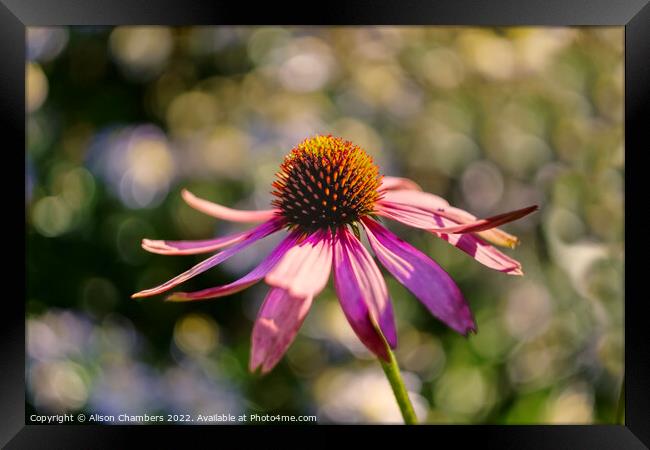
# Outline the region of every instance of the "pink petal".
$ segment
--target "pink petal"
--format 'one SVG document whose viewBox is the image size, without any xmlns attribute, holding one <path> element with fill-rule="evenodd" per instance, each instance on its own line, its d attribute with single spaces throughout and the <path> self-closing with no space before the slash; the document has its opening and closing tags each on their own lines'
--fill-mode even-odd
<svg viewBox="0 0 650 450">
<path fill-rule="evenodd" d="M 479 219 L 475 221 L 455 226 L 435 229 L 431 230 L 432 231 L 457 234 L 472 233 L 493 229 L 500 225 L 517 220 L 537 210 L 538 206 L 534 205 L 524 208 L 504 213 L 484 219 Z M 445 217 L 445 211 L 443 211 L 438 214 Z"/>
<path fill-rule="evenodd" d="M 477 232 L 477 234 L 493 244 L 513 248 L 518 244 L 519 240 L 517 237 L 498 228 L 492 228 L 486 230 Z M 439 215 L 445 217 L 458 224 L 463 224 L 478 220 L 477 218 L 468 212 L 459 208 L 448 206 L 450 207 L 443 208 L 443 211 L 438 211 Z"/>
<path fill-rule="evenodd" d="M 477 234 L 491 243 L 498 246 L 506 247 L 515 248 L 519 242 L 519 238 L 502 230 L 498 228 L 494 228 L 489 230 L 478 232 Z"/>
<path fill-rule="evenodd" d="M 477 232 L 477 234 L 493 244 L 506 247 L 514 248 L 519 243 L 519 239 L 515 236 L 504 231 L 498 228 L 492 228 L 486 230 Z M 449 219 L 455 223 L 459 224 L 463 224 L 479 220 L 477 218 L 468 212 L 459 208 L 449 206 L 438 212 L 438 214 Z"/>
<path fill-rule="evenodd" d="M 435 216 L 431 213 L 418 208 L 406 205 L 394 203 L 387 201 L 381 200 L 375 204 L 375 212 L 379 215 L 390 218 L 412 227 L 428 230 L 436 227 L 436 223 Z"/>
<path fill-rule="evenodd" d="M 166 300 L 179 302 L 186 301 L 201 300 L 226 296 L 245 289 L 256 283 L 267 275 L 267 274 L 286 254 L 291 249 L 295 246 L 301 234 L 297 232 L 292 232 L 261 262 L 261 263 L 245 276 L 231 283 L 202 290 L 193 292 L 177 292 L 170 295 Z"/>
<path fill-rule="evenodd" d="M 389 359 L 382 334 L 392 349 L 396 347 L 397 337 L 392 307 L 384 280 L 379 269 L 368 252 L 354 235 L 345 227 L 341 227 L 337 232 L 334 247 L 334 283 L 343 311 L 351 326 L 359 338 L 369 350 L 385 360 Z"/>
<path fill-rule="evenodd" d="M 146 297 L 158 294 L 164 292 L 201 273 L 219 264 L 255 242 L 281 229 L 284 224 L 284 219 L 275 218 L 260 225 L 251 231 L 249 237 L 245 240 L 221 252 L 216 254 L 196 265 L 187 271 L 160 285 L 150 289 L 144 290 L 132 295 L 132 298 Z"/>
<path fill-rule="evenodd" d="M 232 209 L 197 197 L 186 189 L 182 189 L 182 196 L 189 206 L 208 215 L 221 219 L 233 222 L 260 222 L 269 220 L 277 216 L 277 209 L 270 210 L 248 211 Z"/>
<path fill-rule="evenodd" d="M 442 217 L 451 218 L 442 209 L 435 213 L 425 212 L 417 208 L 408 211 L 406 206 L 401 205 L 397 208 L 394 208 L 398 205 L 387 205 L 388 208 L 399 209 L 398 214 L 409 216 L 422 223 L 429 223 L 433 226 L 427 227 L 428 231 L 441 233 L 458 234 L 473 233 L 488 230 L 523 217 L 538 209 L 537 205 L 532 206 L 483 219 L 480 219 L 465 223 L 445 227 L 441 228 L 436 226 L 438 216 Z"/>
<path fill-rule="evenodd" d="M 312 302 L 312 297 L 301 298 L 292 296 L 285 290 L 278 288 L 271 288 L 261 307 L 252 332 L 252 346 L 249 367 L 251 372 L 261 366 L 262 373 L 267 373 L 278 363 L 294 339 L 308 312 Z"/>
<path fill-rule="evenodd" d="M 377 257 L 383 265 L 397 280 L 411 291 L 427 308 L 432 314 L 453 329 L 466 336 L 469 331 L 476 331 L 476 326 L 470 308 L 453 279 L 437 264 L 427 256 L 386 229 L 372 219 L 366 218 L 361 220 L 367 233 L 370 244 Z"/>
<path fill-rule="evenodd" d="M 448 208 L 450 205 L 444 198 L 427 192 L 422 192 L 418 190 L 413 190 L 397 189 L 385 193 L 382 200 L 388 202 L 401 204 L 426 209 L 435 210 L 439 208 Z"/>
<path fill-rule="evenodd" d="M 303 297 L 315 296 L 324 288 L 329 277 L 332 260 L 332 240 L 330 231 L 319 231 L 310 236 L 299 244 L 290 249 L 282 258 L 280 262 L 267 274 L 265 281 L 269 285 L 287 290 L 292 296 Z"/>
<path fill-rule="evenodd" d="M 489 268 L 513 275 L 522 275 L 521 264 L 517 261 L 504 254 L 477 236 L 470 234 L 448 234 L 432 231 L 432 233 L 441 238 L 465 252 Z M 400 222 L 406 225 L 427 230 L 434 228 L 449 227 L 457 225 L 457 223 L 445 217 L 432 215 L 416 208 L 388 203 L 378 202 L 377 214 Z"/>
<path fill-rule="evenodd" d="M 421 191 L 422 189 L 418 184 L 411 180 L 406 178 L 396 177 L 384 176 L 379 191 L 395 190 L 399 190 L 403 189 L 410 190 Z"/>
<path fill-rule="evenodd" d="M 443 216 L 458 224 L 465 224 L 479 220 L 475 216 L 464 210 L 450 206 L 443 198 L 424 192 L 400 191 L 392 191 L 387 193 L 383 196 L 382 201 L 394 204 L 398 204 L 403 207 L 410 207 L 420 209 Z M 518 242 L 518 238 L 498 228 L 494 228 L 481 231 L 474 231 L 481 236 L 496 245 L 511 247 L 512 248 L 516 246 Z"/>
<path fill-rule="evenodd" d="M 523 275 L 521 264 L 516 260 L 506 255 L 479 237 L 471 234 L 452 234 L 434 233 L 439 237 L 465 252 L 482 264 L 492 269 L 512 275 Z"/>
<path fill-rule="evenodd" d="M 208 240 L 186 241 L 174 241 L 158 240 L 142 239 L 142 248 L 153 253 L 167 255 L 185 255 L 205 253 L 215 251 L 241 241 L 249 237 L 251 232 L 250 230 L 236 233 L 230 235 Z"/>
</svg>

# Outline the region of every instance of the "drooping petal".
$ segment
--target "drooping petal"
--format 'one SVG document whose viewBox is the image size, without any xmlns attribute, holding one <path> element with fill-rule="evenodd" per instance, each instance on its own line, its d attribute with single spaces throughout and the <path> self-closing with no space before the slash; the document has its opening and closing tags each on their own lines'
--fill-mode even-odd
<svg viewBox="0 0 650 450">
<path fill-rule="evenodd" d="M 522 267 L 520 262 L 506 255 L 479 237 L 471 234 L 452 234 L 434 233 L 439 237 L 453 245 L 471 256 L 477 261 L 489 268 L 511 275 L 523 275 Z"/>
<path fill-rule="evenodd" d="M 287 290 L 292 296 L 303 297 L 316 296 L 325 286 L 329 277 L 332 260 L 332 240 L 330 232 L 326 230 L 317 232 L 289 250 L 280 261 L 267 275 L 265 281 L 269 285 Z"/>
<path fill-rule="evenodd" d="M 398 177 L 384 176 L 379 190 L 381 191 L 394 190 L 410 190 L 421 191 L 422 189 L 419 185 L 412 180 L 405 178 Z"/>
<path fill-rule="evenodd" d="M 294 339 L 308 312 L 312 302 L 312 297 L 293 297 L 286 290 L 278 288 L 271 288 L 260 309 L 252 333 L 252 341 L 249 368 L 251 372 L 261 366 L 262 373 L 267 373 L 278 363 Z"/>
<path fill-rule="evenodd" d="M 412 206 L 426 209 L 435 210 L 439 208 L 447 208 L 451 205 L 444 198 L 427 192 L 423 192 L 419 190 L 397 189 L 385 193 L 382 200 L 388 202 Z"/>
<path fill-rule="evenodd" d="M 451 220 L 457 224 L 467 224 L 478 220 L 475 216 L 466 211 L 459 208 L 452 207 L 442 198 L 426 192 L 417 192 L 405 190 L 388 192 L 383 196 L 382 201 L 403 207 L 417 208 L 431 213 L 435 213 Z M 516 246 L 518 242 L 518 238 L 498 228 L 493 228 L 482 231 L 474 231 L 482 237 L 496 245 L 511 247 L 512 248 Z"/>
<path fill-rule="evenodd" d="M 392 306 L 385 283 L 380 271 L 372 257 L 355 236 L 350 233 L 344 226 L 337 231 L 334 243 L 334 285 L 344 313 L 351 326 L 359 338 L 369 350 L 385 360 L 389 358 L 384 342 L 384 337 L 392 349 L 396 347 L 397 338 Z"/>
<path fill-rule="evenodd" d="M 449 227 L 433 229 L 431 231 L 456 234 L 475 233 L 493 229 L 502 224 L 508 223 L 521 218 L 537 210 L 538 206 L 534 205 L 528 207 L 512 211 L 489 217 L 484 219 L 480 219 L 467 223 Z M 445 218 L 444 210 L 439 214 Z"/>
<path fill-rule="evenodd" d="M 518 244 L 519 240 L 517 237 L 498 228 L 493 228 L 475 233 L 487 240 L 489 242 L 496 245 L 513 248 Z M 470 213 L 462 209 L 449 206 L 438 212 L 439 215 L 448 219 L 457 224 L 464 224 L 476 221 L 479 219 Z"/>
<path fill-rule="evenodd" d="M 158 294 L 164 292 L 201 273 L 219 264 L 255 242 L 281 229 L 285 222 L 280 218 L 275 218 L 264 223 L 253 229 L 247 239 L 221 252 L 216 254 L 196 265 L 187 271 L 160 285 L 150 289 L 144 290 L 132 295 L 132 298 L 146 297 Z"/>
<path fill-rule="evenodd" d="M 196 196 L 186 189 L 182 189 L 182 197 L 188 205 L 197 210 L 213 217 L 233 222 L 244 222 L 251 223 L 267 221 L 273 218 L 277 215 L 277 210 L 269 210 L 249 211 L 232 209 L 200 198 Z"/>
<path fill-rule="evenodd" d="M 173 301 L 178 302 L 200 300 L 227 296 L 245 289 L 256 283 L 266 276 L 269 271 L 295 246 L 299 239 L 300 233 L 296 232 L 292 232 L 256 267 L 245 276 L 231 283 L 224 285 L 192 292 L 176 292 L 167 297 L 167 301 Z"/>
<path fill-rule="evenodd" d="M 442 209 L 436 213 L 430 213 L 414 208 L 407 210 L 405 205 L 394 209 L 398 209 L 400 215 L 408 217 L 413 217 L 413 220 L 419 223 L 428 224 L 427 230 L 433 232 L 453 234 L 457 234 L 474 233 L 491 229 L 503 224 L 516 220 L 525 216 L 538 209 L 536 205 L 532 206 L 483 219 L 479 219 L 465 223 L 442 227 L 437 226 L 437 216 L 449 218 Z"/>
<path fill-rule="evenodd" d="M 522 275 L 521 264 L 495 248 L 474 234 L 449 234 L 432 231 L 432 233 L 460 249 L 471 256 L 484 265 L 495 270 L 512 275 Z M 439 228 L 455 226 L 457 223 L 438 215 L 434 216 L 416 208 L 386 203 L 382 204 L 377 210 L 377 214 L 416 228 L 430 230 L 432 224 Z"/>
<path fill-rule="evenodd" d="M 519 242 L 519 238 L 499 228 L 492 228 L 481 231 L 477 231 L 476 234 L 480 236 L 492 244 L 504 247 L 515 248 Z M 439 212 L 439 215 L 448 219 L 457 224 L 464 224 L 479 220 L 474 216 L 468 212 L 459 208 L 455 208 L 450 206 Z M 537 210 L 537 205 L 533 207 Z"/>
<path fill-rule="evenodd" d="M 207 240 L 185 241 L 174 241 L 160 240 L 142 239 L 142 248 L 153 253 L 167 255 L 186 255 L 212 252 L 236 243 L 248 238 L 252 230 L 248 230 L 221 237 Z"/>
<path fill-rule="evenodd" d="M 489 230 L 478 232 L 477 234 L 492 244 L 504 247 L 515 248 L 519 242 L 519 238 L 498 228 L 494 228 Z"/>
<path fill-rule="evenodd" d="M 414 223 L 418 223 L 416 226 L 439 232 L 459 234 L 464 233 L 474 233 L 495 228 L 500 225 L 519 219 L 537 210 L 538 206 L 534 205 L 483 219 L 478 219 L 469 213 L 458 208 L 451 207 L 445 200 L 432 194 L 414 191 L 394 191 L 386 194 L 378 203 L 379 209 L 387 209 L 394 214 L 412 217 Z M 437 226 L 436 216 L 441 216 L 458 223 L 456 225 L 442 229 Z"/>
<path fill-rule="evenodd" d="M 375 212 L 379 215 L 390 218 L 412 227 L 427 230 L 436 227 L 436 222 L 433 214 L 415 207 L 386 201 L 379 201 L 375 206 Z"/>
<path fill-rule="evenodd" d="M 402 240 L 375 221 L 368 218 L 363 218 L 362 223 L 367 233 L 370 244 L 377 257 L 382 264 L 395 278 L 415 295 L 427 308 L 432 314 L 453 329 L 465 336 L 470 331 L 476 331 L 476 326 L 470 308 L 453 279 L 436 263 L 426 255 Z"/>
</svg>

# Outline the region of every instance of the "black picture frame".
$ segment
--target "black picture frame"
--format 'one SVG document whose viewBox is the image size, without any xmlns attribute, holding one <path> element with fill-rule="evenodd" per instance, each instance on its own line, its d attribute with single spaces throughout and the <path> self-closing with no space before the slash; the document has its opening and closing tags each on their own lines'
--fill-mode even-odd
<svg viewBox="0 0 650 450">
<path fill-rule="evenodd" d="M 650 332 L 644 314 L 648 300 L 643 295 L 643 259 L 647 245 L 642 233 L 648 229 L 648 219 L 644 215 L 644 153 L 650 149 L 647 124 L 650 111 L 650 0 L 552 0 L 523 2 L 516 0 L 413 0 L 397 3 L 384 0 L 310 2 L 290 6 L 272 2 L 248 4 L 215 0 L 153 1 L 116 0 L 0 0 L 0 45 L 2 49 L 0 69 L 0 111 L 4 142 L 2 182 L 4 207 L 5 289 L 0 330 L 0 412 L 0 447 L 11 449 L 36 448 L 122 448 L 142 441 L 154 446 L 157 441 L 171 447 L 176 439 L 185 445 L 196 431 L 215 445 L 225 444 L 225 433 L 235 433 L 239 449 L 251 438 L 263 439 L 270 448 L 297 442 L 296 433 L 312 435 L 321 441 L 337 439 L 332 431 L 348 434 L 361 431 L 383 441 L 437 443 L 448 442 L 492 448 L 569 449 L 640 449 L 650 447 Z M 410 24 L 414 25 L 541 26 L 625 26 L 625 252 L 627 261 L 625 275 L 625 374 L 626 398 L 625 425 L 559 426 L 469 426 L 367 427 L 332 426 L 324 427 L 292 427 L 290 431 L 283 426 L 227 427 L 159 426 L 25 425 L 25 357 L 24 284 L 14 281 L 25 268 L 24 247 L 10 245 L 25 233 L 23 218 L 17 212 L 24 208 L 24 159 L 19 149 L 25 144 L 25 27 L 30 26 L 80 25 L 115 25 L 120 24 L 164 24 L 175 25 L 206 24 L 385 25 Z"/>
</svg>

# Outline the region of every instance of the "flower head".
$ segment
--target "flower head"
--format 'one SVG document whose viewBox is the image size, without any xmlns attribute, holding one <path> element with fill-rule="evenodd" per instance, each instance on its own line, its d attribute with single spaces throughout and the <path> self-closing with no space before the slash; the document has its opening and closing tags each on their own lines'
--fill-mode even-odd
<svg viewBox="0 0 650 450">
<path fill-rule="evenodd" d="M 343 225 L 355 223 L 365 216 L 372 213 L 379 195 L 380 179 L 378 167 L 374 164 L 372 159 L 361 147 L 340 138 L 328 136 L 317 136 L 304 141 L 292 150 L 281 165 L 274 185 L 276 198 L 272 203 L 280 212 L 290 226 L 309 231 L 328 228 L 334 230 Z"/>
<path fill-rule="evenodd" d="M 195 254 L 221 251 L 174 278 L 156 287 L 136 293 L 132 297 L 144 297 L 166 292 L 190 278 L 219 264 L 246 247 L 271 234 L 286 229 L 286 235 L 279 245 L 245 276 L 231 283 L 194 292 L 176 292 L 167 298 L 173 301 L 190 301 L 221 297 L 240 291 L 264 279 L 270 287 L 253 329 L 250 369 L 268 372 L 277 364 L 293 340 L 309 310 L 314 297 L 324 288 L 333 271 L 334 287 L 345 315 L 355 333 L 368 349 L 384 360 L 388 359 L 386 343 L 393 349 L 397 344 L 397 334 L 391 300 L 383 277 L 371 253 L 358 238 L 360 228 L 366 233 L 371 250 L 383 266 L 419 300 L 436 317 L 463 336 L 477 328 L 468 304 L 457 285 L 439 265 L 422 252 L 399 238 L 379 222 L 379 216 L 425 230 L 457 247 L 487 267 L 512 275 L 522 275 L 521 264 L 487 243 L 515 247 L 517 238 L 496 227 L 522 217 L 538 209 L 533 206 L 483 219 L 452 206 L 443 198 L 424 192 L 410 179 L 381 176 L 371 157 L 360 146 L 333 136 L 317 136 L 305 140 L 293 149 L 281 164 L 274 186 L 272 209 L 259 211 L 234 210 L 196 197 L 188 191 L 183 191 L 183 198 L 191 207 L 217 218 L 234 222 L 262 222 L 256 228 L 226 236 L 202 241 L 166 241 L 143 239 L 143 248 L 154 253 L 173 255 Z"/>
</svg>

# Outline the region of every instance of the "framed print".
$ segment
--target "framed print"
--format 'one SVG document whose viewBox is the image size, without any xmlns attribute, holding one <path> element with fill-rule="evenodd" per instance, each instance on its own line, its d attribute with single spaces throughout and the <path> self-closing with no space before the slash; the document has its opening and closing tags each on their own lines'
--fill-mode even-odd
<svg viewBox="0 0 650 450">
<path fill-rule="evenodd" d="M 331 433 L 369 433 L 383 440 L 440 439 L 492 448 L 642 449 L 650 445 L 650 373 L 642 271 L 645 252 L 644 181 L 650 54 L 650 8 L 646 1 L 490 2 L 331 2 L 321 8 L 241 5 L 227 2 L 127 2 L 2 0 L 0 91 L 5 138 L 6 272 L 5 326 L 2 331 L 3 364 L 1 442 L 7 448 L 120 448 L 137 438 L 188 441 L 196 432 L 211 439 L 263 440 L 271 446 L 285 445 L 287 433 L 327 439 Z"/>
</svg>

